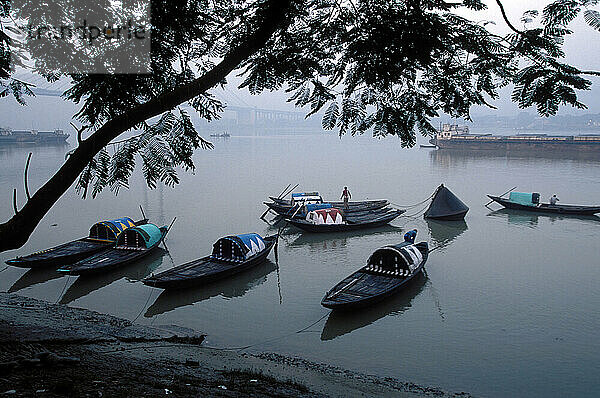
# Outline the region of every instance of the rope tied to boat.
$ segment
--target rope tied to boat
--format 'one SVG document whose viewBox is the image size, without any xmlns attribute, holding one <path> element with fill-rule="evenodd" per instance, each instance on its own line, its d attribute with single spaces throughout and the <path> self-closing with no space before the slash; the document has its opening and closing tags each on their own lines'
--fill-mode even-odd
<svg viewBox="0 0 600 398">
<path fill-rule="evenodd" d="M 410 205 L 400 205 L 393 203 L 390 202 L 390 205 L 392 205 L 395 207 L 403 208 L 408 209 L 416 207 L 428 201 L 434 197 L 437 192 L 437 190 L 430 195 L 430 196 L 423 200 L 417 203 Z"/>
</svg>

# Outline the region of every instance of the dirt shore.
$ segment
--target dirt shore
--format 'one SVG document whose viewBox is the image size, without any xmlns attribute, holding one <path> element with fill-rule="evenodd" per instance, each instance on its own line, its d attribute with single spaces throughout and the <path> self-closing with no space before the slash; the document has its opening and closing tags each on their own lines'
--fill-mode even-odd
<svg viewBox="0 0 600 398">
<path fill-rule="evenodd" d="M 254 355 L 202 347 L 203 335 L 193 330 L 169 325 L 149 327 L 133 324 L 129 321 L 87 310 L 52 304 L 7 293 L 0 293 L 0 396 L 20 396 L 129 397 L 133 396 L 274 397 L 471 397 L 466 393 L 449 393 L 436 389 L 403 382 L 390 378 L 380 378 L 272 353 Z"/>
</svg>

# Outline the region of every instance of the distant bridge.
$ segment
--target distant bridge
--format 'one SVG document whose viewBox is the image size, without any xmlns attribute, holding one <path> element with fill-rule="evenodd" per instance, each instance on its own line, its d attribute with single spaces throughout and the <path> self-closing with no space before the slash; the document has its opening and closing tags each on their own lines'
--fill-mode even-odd
<svg viewBox="0 0 600 398">
<path fill-rule="evenodd" d="M 263 122 L 282 121 L 301 121 L 305 119 L 305 112 L 277 110 L 253 107 L 233 91 L 228 89 L 222 91 L 215 90 L 211 92 L 216 98 L 226 105 L 225 111 L 232 112 L 238 124 L 251 125 Z M 51 83 L 41 76 L 29 73 L 18 73 L 14 75 L 15 78 L 34 85 L 32 91 L 38 96 L 60 97 L 64 91 L 70 87 L 70 83 L 65 79 L 61 79 Z"/>
</svg>

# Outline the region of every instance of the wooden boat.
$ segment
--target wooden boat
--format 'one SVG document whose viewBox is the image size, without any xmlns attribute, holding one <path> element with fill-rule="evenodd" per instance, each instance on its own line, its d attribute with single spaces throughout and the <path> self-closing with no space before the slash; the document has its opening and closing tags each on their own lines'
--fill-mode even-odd
<svg viewBox="0 0 600 398">
<path fill-rule="evenodd" d="M 320 223 L 316 223 L 310 220 L 296 219 L 287 218 L 286 221 L 290 224 L 308 232 L 315 232 L 319 233 L 328 232 L 342 232 L 377 227 L 385 225 L 391 222 L 405 212 L 404 210 L 388 209 L 384 212 L 376 212 L 355 217 L 347 215 L 345 221 L 336 217 L 332 222 L 328 222 L 328 216 L 323 217 L 326 222 Z M 313 212 L 319 215 L 326 213 L 331 213 L 335 211 L 340 211 L 337 209 L 323 209 L 310 212 L 308 216 L 309 218 Z"/>
<path fill-rule="evenodd" d="M 127 217 L 117 219 L 104 221 L 96 223 L 92 226 L 88 236 L 25 256 L 7 260 L 6 264 L 13 266 L 25 268 L 31 268 L 46 267 L 71 264 L 115 245 L 118 236 L 126 229 L 132 227 L 146 224 L 148 220 L 144 219 L 136 222 Z"/>
<path fill-rule="evenodd" d="M 420 144 L 420 148 L 437 148 L 437 146 L 436 145 Z"/>
<path fill-rule="evenodd" d="M 145 257 L 154 251 L 162 241 L 168 232 L 168 228 L 164 226 L 160 228 L 153 224 L 149 223 L 144 225 L 129 228 L 119 235 L 116 245 L 99 252 L 92 256 L 72 264 L 60 268 L 56 271 L 66 274 L 81 275 L 102 272 L 120 267 Z"/>
<path fill-rule="evenodd" d="M 214 244 L 212 254 L 176 267 L 143 280 L 144 284 L 151 286 L 165 289 L 190 287 L 207 283 L 233 275 L 265 262 L 269 253 L 277 241 L 278 236 L 274 235 L 263 238 L 255 233 L 223 237 Z"/>
<path fill-rule="evenodd" d="M 331 311 L 325 322 L 320 337 L 321 341 L 328 341 L 370 325 L 385 317 L 392 316 L 399 316 L 410 309 L 412 305 L 412 301 L 422 292 L 428 280 L 425 269 L 421 272 L 417 273 L 411 281 L 402 290 L 401 294 L 396 294 L 369 307 L 368 311 Z"/>
<path fill-rule="evenodd" d="M 529 202 L 521 200 L 520 201 L 503 198 L 491 195 L 486 195 L 492 200 L 509 209 L 525 210 L 530 212 L 559 214 L 568 215 L 593 215 L 600 212 L 600 206 L 565 205 L 552 205 L 548 203 L 534 203 L 534 201 Z M 512 194 L 516 192 L 511 192 Z"/>
<path fill-rule="evenodd" d="M 203 285 L 201 289 L 165 289 L 148 308 L 143 317 L 148 318 L 168 312 L 172 311 L 178 308 L 188 306 L 219 296 L 228 299 L 242 297 L 251 290 L 266 282 L 269 274 L 277 269 L 277 265 L 273 262 L 267 259 L 265 262 L 243 272 L 238 273 L 230 278 L 217 280 L 213 283 Z"/>
<path fill-rule="evenodd" d="M 429 249 L 426 241 L 415 244 L 406 242 L 395 245 L 385 246 L 376 250 L 369 258 L 366 265 L 343 280 L 326 293 L 321 302 L 323 306 L 336 310 L 346 310 L 364 307 L 380 301 L 403 289 L 417 275 L 421 273 L 428 258 Z"/>
<path fill-rule="evenodd" d="M 383 208 L 390 203 L 386 200 L 376 200 L 378 201 L 354 202 L 349 202 L 348 209 L 344 208 L 343 202 L 333 202 L 309 204 L 305 206 L 318 206 L 320 205 L 333 207 L 343 209 L 344 213 L 350 213 L 365 212 Z M 269 208 L 277 213 L 277 214 L 285 216 L 293 216 L 302 218 L 306 215 L 306 211 L 298 208 L 298 205 L 283 205 L 273 202 L 264 202 Z"/>
</svg>

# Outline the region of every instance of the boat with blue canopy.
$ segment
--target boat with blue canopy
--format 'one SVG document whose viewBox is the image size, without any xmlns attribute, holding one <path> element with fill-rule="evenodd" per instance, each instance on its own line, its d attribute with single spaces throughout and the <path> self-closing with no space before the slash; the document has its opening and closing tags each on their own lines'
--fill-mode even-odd
<svg viewBox="0 0 600 398">
<path fill-rule="evenodd" d="M 213 245 L 212 254 L 184 264 L 142 280 L 145 285 L 166 289 L 191 287 L 222 279 L 249 269 L 266 261 L 268 255 L 278 239 L 278 235 L 263 237 L 256 233 L 243 234 L 227 236 L 219 239 Z"/>
<path fill-rule="evenodd" d="M 43 250 L 22 257 L 18 257 L 6 261 L 6 264 L 18 267 L 31 268 L 45 267 L 71 264 L 90 256 L 104 249 L 114 246 L 118 238 L 122 232 L 129 228 L 146 224 L 148 220 L 133 221 L 129 216 L 116 219 L 101 221 L 96 223 L 90 228 L 88 236 L 47 249 Z"/>
<path fill-rule="evenodd" d="M 165 237 L 168 231 L 167 226 L 159 227 L 150 223 L 126 229 L 119 236 L 115 246 L 103 250 L 87 258 L 70 265 L 59 268 L 57 271 L 65 274 L 79 275 L 95 273 L 105 271 L 119 267 L 141 259 L 151 253 Z"/>
<path fill-rule="evenodd" d="M 593 215 L 600 212 L 600 206 L 568 205 L 544 203 L 540 203 L 540 193 L 511 192 L 508 199 L 497 196 L 486 195 L 492 200 L 508 209 L 513 209 L 522 210 L 540 213 L 546 213 L 570 215 Z"/>
<path fill-rule="evenodd" d="M 428 258 L 429 251 L 427 242 L 421 242 L 414 244 L 406 241 L 399 244 L 385 246 L 378 249 L 369 257 L 366 265 L 340 282 L 327 292 L 321 302 L 324 307 L 336 310 L 346 310 L 364 307 L 380 301 L 405 288 L 414 277 L 421 273 Z"/>
</svg>

